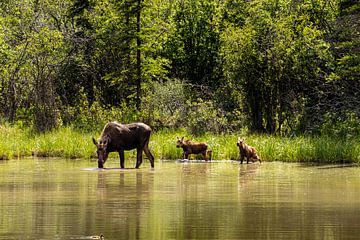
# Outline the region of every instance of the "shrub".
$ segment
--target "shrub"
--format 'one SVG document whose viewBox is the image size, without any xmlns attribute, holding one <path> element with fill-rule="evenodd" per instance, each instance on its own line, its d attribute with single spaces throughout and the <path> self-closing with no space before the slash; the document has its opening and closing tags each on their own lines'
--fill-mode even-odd
<svg viewBox="0 0 360 240">
<path fill-rule="evenodd" d="M 184 83 L 179 80 L 171 80 L 164 82 L 153 82 L 149 88 L 146 95 L 142 99 L 142 104 L 141 108 L 143 121 L 148 123 L 153 126 L 157 128 L 162 127 L 176 128 L 183 125 L 184 117 L 187 110 L 186 99 L 184 88 Z"/>
<path fill-rule="evenodd" d="M 323 123 L 320 128 L 320 132 L 322 135 L 331 136 L 350 138 L 356 137 L 360 135 L 360 118 L 355 113 L 351 112 L 347 112 L 339 116 L 339 114 L 333 114 L 329 113 L 325 115 L 325 119 Z"/>
<path fill-rule="evenodd" d="M 223 113 L 220 109 L 215 107 L 213 101 L 203 101 L 200 99 L 198 99 L 198 102 L 188 103 L 189 108 L 188 109 L 188 113 L 186 118 L 187 120 L 187 127 L 190 133 L 195 134 L 203 134 L 206 132 L 218 133 L 225 132 L 227 129 L 228 122 Z"/>
<path fill-rule="evenodd" d="M 179 80 L 171 80 L 164 82 L 156 82 L 151 85 L 147 91 L 147 95 L 142 98 L 142 117 L 143 121 L 158 129 L 159 128 L 185 128 L 192 134 L 200 135 L 206 132 L 218 133 L 227 132 L 235 126 L 238 126 L 239 122 L 239 118 L 234 117 L 232 113 L 233 124 L 230 124 L 226 115 L 213 101 L 209 100 L 204 101 L 200 97 L 194 101 L 188 100 L 185 89 L 192 87 Z"/>
</svg>

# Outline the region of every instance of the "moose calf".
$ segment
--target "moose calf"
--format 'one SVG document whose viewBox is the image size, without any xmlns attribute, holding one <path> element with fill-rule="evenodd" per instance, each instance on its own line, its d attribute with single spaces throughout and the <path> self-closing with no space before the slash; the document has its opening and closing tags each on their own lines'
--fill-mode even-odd
<svg viewBox="0 0 360 240">
<path fill-rule="evenodd" d="M 189 154 L 202 154 L 204 157 L 205 161 L 211 160 L 211 155 L 212 151 L 211 150 L 207 150 L 208 146 L 206 142 L 194 142 L 190 140 L 184 140 L 184 137 L 181 138 L 177 137 L 177 143 L 176 147 L 178 148 L 182 148 L 183 150 L 183 159 L 188 159 Z M 207 155 L 209 155 L 209 159 L 208 160 Z"/>
<path fill-rule="evenodd" d="M 248 145 L 244 143 L 244 141 L 239 138 L 238 137 L 237 146 L 239 147 L 240 155 L 240 160 L 242 165 L 245 156 L 247 159 L 247 164 L 251 158 L 253 163 L 254 162 L 257 160 L 261 163 L 261 161 L 259 157 L 256 152 L 256 150 L 255 148 Z"/>
</svg>

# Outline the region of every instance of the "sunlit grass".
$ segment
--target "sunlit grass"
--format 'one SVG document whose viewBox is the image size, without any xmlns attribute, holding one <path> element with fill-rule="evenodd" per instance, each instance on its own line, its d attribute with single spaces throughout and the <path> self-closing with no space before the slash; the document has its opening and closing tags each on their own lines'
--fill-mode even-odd
<svg viewBox="0 0 360 240">
<path fill-rule="evenodd" d="M 156 159 L 178 159 L 180 158 L 182 153 L 182 149 L 177 148 L 176 145 L 177 137 L 181 137 L 186 135 L 187 133 L 183 130 L 182 129 L 174 130 L 164 129 L 166 130 L 159 131 L 152 134 L 149 146 L 150 149 Z"/>
<path fill-rule="evenodd" d="M 77 158 L 89 158 L 92 156 L 94 156 L 95 148 L 91 140 L 92 134 L 86 133 L 82 133 L 75 131 L 69 127 L 65 127 L 67 128 L 63 128 L 42 134 L 38 134 L 33 136 L 33 154 L 40 157 L 54 157 Z"/>
<path fill-rule="evenodd" d="M 7 159 L 25 156 L 50 157 L 81 158 L 89 158 L 94 155 L 95 150 L 91 138 L 92 134 L 86 134 L 75 131 L 69 127 L 63 128 L 42 134 L 36 134 L 27 129 L 21 129 L 13 127 L 1 126 L 0 129 L 1 138 L 0 147 L 0 158 Z"/>
<path fill-rule="evenodd" d="M 339 140 L 338 138 L 324 137 L 301 136 L 293 137 L 285 137 L 265 135 L 253 135 L 231 134 L 222 135 L 206 134 L 199 137 L 195 137 L 183 131 L 169 131 L 163 132 L 161 131 L 154 134 L 152 142 L 154 144 L 153 148 L 157 149 L 157 157 L 163 159 L 181 159 L 182 149 L 176 149 L 176 137 L 185 136 L 185 139 L 192 139 L 196 141 L 204 141 L 208 143 L 209 147 L 213 152 L 212 159 L 239 160 L 239 151 L 236 145 L 238 137 L 244 139 L 246 143 L 256 148 L 260 156 L 263 161 L 305 162 L 332 163 L 360 162 L 360 141 L 356 139 L 350 140 Z"/>
<path fill-rule="evenodd" d="M 360 143 L 359 139 L 341 139 L 329 137 L 318 137 L 308 136 L 286 137 L 263 135 L 227 134 L 223 134 L 217 135 L 208 133 L 201 136 L 194 136 L 182 129 L 172 130 L 165 129 L 153 133 L 149 145 L 150 148 L 156 160 L 163 159 L 173 160 L 182 158 L 182 148 L 176 148 L 176 143 L 177 137 L 183 137 L 197 141 L 204 141 L 208 143 L 209 147 L 212 151 L 212 160 L 239 160 L 239 151 L 236 145 L 238 137 L 244 139 L 246 143 L 256 148 L 260 156 L 263 161 L 306 162 L 329 163 L 337 163 L 360 162 Z M 0 126 L 0 159 L 9 159 L 28 156 L 47 157 L 61 157 L 70 159 L 77 158 L 95 158 L 95 147 L 90 139 L 99 137 L 100 133 L 85 133 L 77 131 L 69 127 L 65 127 L 41 134 L 34 133 L 28 129 L 22 129 L 5 125 Z M 137 151 L 130 151 L 126 153 L 126 158 L 134 158 Z M 190 156 L 194 159 L 201 159 L 203 156 Z M 118 157 L 117 153 L 112 153 L 112 157 Z"/>
<path fill-rule="evenodd" d="M 17 128 L 6 126 L 8 125 L 3 125 L 1 126 L 0 127 L 0 159 L 5 159 L 16 158 L 18 157 L 31 155 L 31 150 L 29 140 L 29 131 L 27 130 L 21 130 Z"/>
</svg>

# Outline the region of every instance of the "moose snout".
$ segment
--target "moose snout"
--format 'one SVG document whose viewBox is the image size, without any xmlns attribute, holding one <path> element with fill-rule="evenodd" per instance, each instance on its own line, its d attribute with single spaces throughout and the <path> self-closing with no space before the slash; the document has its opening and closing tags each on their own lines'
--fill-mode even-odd
<svg viewBox="0 0 360 240">
<path fill-rule="evenodd" d="M 104 164 L 102 160 L 98 160 L 98 168 L 103 168 L 103 164 Z"/>
</svg>

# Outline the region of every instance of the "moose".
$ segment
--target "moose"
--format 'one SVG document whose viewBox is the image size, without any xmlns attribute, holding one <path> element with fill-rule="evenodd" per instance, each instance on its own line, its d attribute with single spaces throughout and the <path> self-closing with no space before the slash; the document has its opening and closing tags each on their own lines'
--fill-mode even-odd
<svg viewBox="0 0 360 240">
<path fill-rule="evenodd" d="M 196 142 L 189 140 L 184 141 L 184 137 L 181 138 L 177 137 L 177 143 L 176 147 L 178 148 L 182 148 L 183 150 L 183 159 L 188 159 L 188 156 L 191 154 L 202 154 L 205 160 L 206 161 L 210 160 L 211 162 L 211 156 L 212 152 L 211 150 L 207 150 L 208 146 L 209 145 L 205 142 Z M 209 159 L 208 160 L 207 155 L 209 155 Z"/>
<path fill-rule="evenodd" d="M 239 147 L 240 155 L 240 160 L 241 164 L 242 164 L 245 157 L 247 158 L 247 165 L 250 159 L 253 163 L 254 162 L 257 160 L 261 163 L 261 161 L 259 157 L 256 152 L 256 149 L 253 147 L 246 144 L 245 143 L 244 141 L 239 138 L 238 137 L 237 146 Z"/>
<path fill-rule="evenodd" d="M 148 147 L 149 142 L 152 129 L 147 125 L 143 123 L 139 123 L 123 124 L 116 122 L 108 122 L 105 126 L 101 134 L 100 138 L 98 142 L 93 138 L 92 139 L 97 148 L 98 168 L 103 168 L 106 161 L 110 152 L 118 152 L 120 159 L 120 167 L 124 169 L 124 160 L 125 162 L 124 151 L 128 150 L 137 149 L 137 159 L 135 168 L 139 168 L 142 163 L 142 152 L 144 151 L 150 162 L 152 168 L 154 168 L 154 158 Z"/>
</svg>

